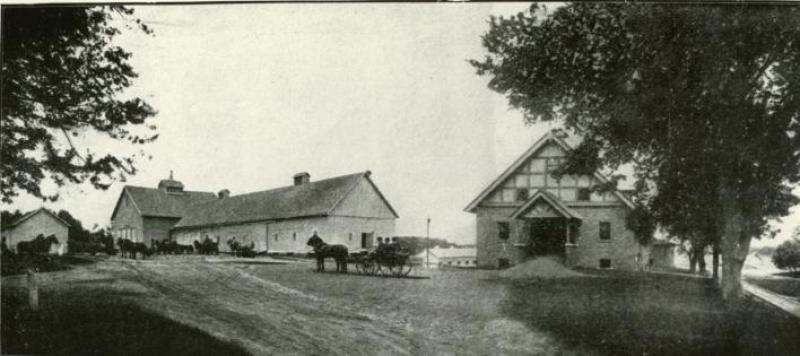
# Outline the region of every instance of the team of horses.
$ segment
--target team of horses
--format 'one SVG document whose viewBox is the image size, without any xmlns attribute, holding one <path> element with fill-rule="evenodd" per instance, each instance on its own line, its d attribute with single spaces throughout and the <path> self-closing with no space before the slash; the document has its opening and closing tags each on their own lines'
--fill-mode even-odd
<svg viewBox="0 0 800 356">
<path fill-rule="evenodd" d="M 336 272 L 343 273 L 347 273 L 347 265 L 349 257 L 349 253 L 348 248 L 344 245 L 339 244 L 333 245 L 326 244 L 315 232 L 306 243 L 313 248 L 313 253 L 316 259 L 318 272 L 324 272 L 324 262 L 326 258 L 334 258 L 336 265 Z"/>
<path fill-rule="evenodd" d="M 59 245 L 59 242 L 55 235 L 50 235 L 46 237 L 40 234 L 32 240 L 28 241 L 22 241 L 16 244 L 17 253 L 22 254 L 48 254 L 53 244 Z"/>
</svg>

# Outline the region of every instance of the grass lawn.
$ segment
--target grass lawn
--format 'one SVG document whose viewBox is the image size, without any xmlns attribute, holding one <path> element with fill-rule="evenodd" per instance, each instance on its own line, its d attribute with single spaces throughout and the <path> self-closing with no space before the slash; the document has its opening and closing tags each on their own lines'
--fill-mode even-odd
<svg viewBox="0 0 800 356">
<path fill-rule="evenodd" d="M 25 286 L 12 279 L 3 278 L 3 352 L 114 354 L 233 354 L 245 352 L 256 354 L 490 354 L 645 355 L 800 355 L 800 321 L 750 300 L 737 310 L 725 308 L 705 279 L 606 271 L 586 277 L 538 281 L 497 279 L 495 270 L 448 270 L 427 272 L 429 278 L 401 279 L 313 272 L 311 262 L 280 265 L 260 263 L 212 263 L 193 256 L 174 256 L 147 261 L 123 261 L 112 259 L 50 275 L 41 292 L 43 310 L 36 314 L 26 313 L 21 305 Z"/>
<path fill-rule="evenodd" d="M 591 272 L 596 277 L 527 281 L 497 280 L 492 271 L 434 271 L 429 280 L 393 279 L 315 273 L 292 266 L 263 268 L 248 266 L 243 268 L 260 277 L 312 294 L 352 304 L 362 311 L 382 315 L 420 331 L 438 344 L 448 345 L 456 353 L 484 354 L 493 353 L 562 353 L 583 354 L 772 355 L 800 355 L 800 321 L 751 300 L 737 310 L 726 308 L 706 279 L 689 277 L 608 271 Z"/>
</svg>

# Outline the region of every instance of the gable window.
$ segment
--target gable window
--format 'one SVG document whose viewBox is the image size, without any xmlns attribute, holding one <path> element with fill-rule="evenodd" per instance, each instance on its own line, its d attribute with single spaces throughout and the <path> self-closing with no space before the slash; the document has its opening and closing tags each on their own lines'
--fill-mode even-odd
<svg viewBox="0 0 800 356">
<path fill-rule="evenodd" d="M 607 258 L 604 258 L 599 260 L 599 267 L 602 268 L 606 269 L 611 268 L 611 260 Z"/>
<path fill-rule="evenodd" d="M 508 240 L 509 236 L 509 223 L 507 222 L 498 222 L 498 235 L 499 239 L 504 240 Z"/>
<path fill-rule="evenodd" d="M 590 189 L 586 188 L 579 188 L 577 191 L 577 200 L 580 201 L 589 201 L 590 199 L 591 193 Z"/>
<path fill-rule="evenodd" d="M 353 232 L 349 233 L 348 241 L 352 241 L 353 237 L 353 233 L 351 233 Z"/>
<path fill-rule="evenodd" d="M 527 201 L 529 197 L 529 190 L 527 189 L 517 189 L 516 198 L 517 201 Z"/>
<path fill-rule="evenodd" d="M 599 236 L 600 240 L 610 240 L 611 238 L 611 231 L 610 222 L 600 222 L 599 227 Z"/>
</svg>

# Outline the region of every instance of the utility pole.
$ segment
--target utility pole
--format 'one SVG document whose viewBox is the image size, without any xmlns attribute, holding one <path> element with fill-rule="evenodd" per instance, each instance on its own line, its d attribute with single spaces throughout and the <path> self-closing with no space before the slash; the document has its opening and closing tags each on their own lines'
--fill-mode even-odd
<svg viewBox="0 0 800 356">
<path fill-rule="evenodd" d="M 427 244 L 426 253 L 426 268 L 430 268 L 429 262 L 430 248 L 430 224 L 431 220 L 428 216 L 427 220 L 426 237 L 426 246 Z"/>
</svg>

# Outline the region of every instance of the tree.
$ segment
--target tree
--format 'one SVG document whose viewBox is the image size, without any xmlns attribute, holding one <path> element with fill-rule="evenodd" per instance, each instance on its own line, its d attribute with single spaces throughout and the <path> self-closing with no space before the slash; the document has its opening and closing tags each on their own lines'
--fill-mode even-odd
<svg viewBox="0 0 800 356">
<path fill-rule="evenodd" d="M 783 242 L 773 253 L 772 259 L 775 266 L 781 269 L 787 269 L 793 271 L 800 270 L 800 240 L 791 240 Z"/>
<path fill-rule="evenodd" d="M 711 6 L 622 3 L 579 3 L 563 6 L 548 14 L 534 4 L 530 10 L 511 17 L 492 17 L 489 30 L 482 38 L 488 54 L 484 59 L 471 61 L 480 75 L 490 75 L 490 88 L 506 95 L 512 107 L 523 110 L 527 122 L 561 120 L 567 129 L 584 138 L 576 152 L 594 152 L 596 168 L 616 168 L 625 163 L 633 163 L 640 198 L 654 214 L 658 223 L 671 232 L 693 232 L 709 244 L 718 243 L 724 260 L 721 287 L 723 299 L 736 300 L 742 295 L 740 277 L 751 239 L 768 233 L 767 221 L 788 214 L 788 209 L 799 201 L 789 189 L 800 180 L 800 26 L 800 7 L 735 5 Z M 579 160 L 571 154 L 570 161 Z"/>
<path fill-rule="evenodd" d="M 24 215 L 20 210 L 16 210 L 12 212 L 10 211 L 2 210 L 0 213 L 0 224 L 3 229 L 10 226 L 10 224 L 14 222 L 20 218 Z"/>
<path fill-rule="evenodd" d="M 137 75 L 128 62 L 132 55 L 111 42 L 121 31 L 112 24 L 114 18 L 124 19 L 128 25 L 150 34 L 151 30 L 139 20 L 132 18 L 133 10 L 118 6 L 88 8 L 71 6 L 67 7 L 4 7 L 2 13 L 2 112 L 0 139 L 2 166 L 0 174 L 0 192 L 3 202 L 10 203 L 21 191 L 43 199 L 56 200 L 59 195 L 42 192 L 41 183 L 47 177 L 59 186 L 69 183 L 78 184 L 88 181 L 97 189 L 106 189 L 113 180 L 136 174 L 135 159 L 145 156 L 143 152 L 128 156 L 105 155 L 101 157 L 87 148 L 82 154 L 73 142 L 82 132 L 93 131 L 117 140 L 140 144 L 152 142 L 158 136 L 136 128 L 156 129 L 147 119 L 155 115 L 155 110 L 139 98 L 124 99 L 118 98 Z"/>
</svg>

